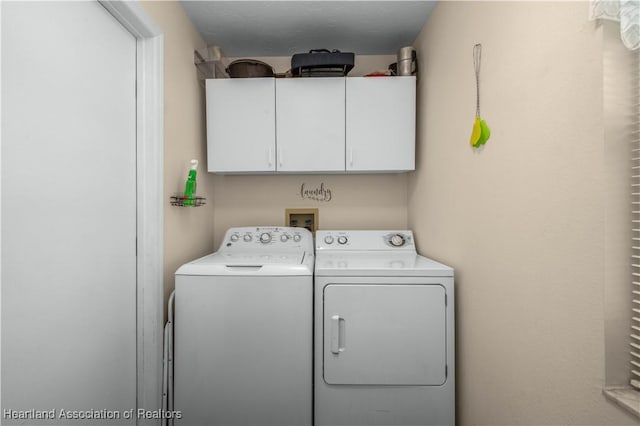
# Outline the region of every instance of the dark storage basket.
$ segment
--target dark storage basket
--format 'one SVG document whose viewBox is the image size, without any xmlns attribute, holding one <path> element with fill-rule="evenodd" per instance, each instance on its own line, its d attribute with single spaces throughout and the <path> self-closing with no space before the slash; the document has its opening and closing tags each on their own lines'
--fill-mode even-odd
<svg viewBox="0 0 640 426">
<path fill-rule="evenodd" d="M 250 59 L 241 59 L 231 62 L 227 67 L 226 71 L 231 78 L 249 78 L 270 77 L 274 77 L 274 72 L 271 66 L 261 61 Z"/>
<path fill-rule="evenodd" d="M 327 49 L 314 49 L 306 53 L 294 54 L 291 59 L 291 71 L 294 76 L 346 76 L 354 66 L 355 57 L 354 53 L 344 53 L 337 50 L 331 51 Z"/>
</svg>

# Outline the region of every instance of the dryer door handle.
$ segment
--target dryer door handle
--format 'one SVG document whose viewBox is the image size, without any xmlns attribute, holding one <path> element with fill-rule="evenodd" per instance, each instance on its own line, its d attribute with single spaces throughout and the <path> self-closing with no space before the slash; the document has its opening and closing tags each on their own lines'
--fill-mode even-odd
<svg viewBox="0 0 640 426">
<path fill-rule="evenodd" d="M 331 352 L 336 355 L 345 350 L 345 319 L 336 314 L 331 317 Z"/>
</svg>

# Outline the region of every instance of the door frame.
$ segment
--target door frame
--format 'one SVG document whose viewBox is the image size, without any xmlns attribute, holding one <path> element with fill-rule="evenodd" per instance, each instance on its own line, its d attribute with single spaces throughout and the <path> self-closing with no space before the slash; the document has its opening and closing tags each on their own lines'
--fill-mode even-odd
<svg viewBox="0 0 640 426">
<path fill-rule="evenodd" d="M 164 114 L 163 107 L 163 52 L 164 44 L 163 33 L 138 2 L 125 2 L 117 0 L 98 0 L 101 5 L 136 38 L 136 110 L 137 118 L 136 122 L 137 238 L 136 365 L 136 408 L 156 410 L 162 407 L 162 366 L 164 289 L 163 278 L 163 125 Z M 139 420 L 137 424 L 159 424 L 158 420 Z M 1 200 L 0 196 L 0 219 L 1 215 Z M 0 128 L 2 123 L 0 110 Z M 0 220 L 0 238 L 2 233 Z"/>
<path fill-rule="evenodd" d="M 137 402 L 137 408 L 156 410 L 162 407 L 162 395 L 163 295 L 163 198 L 163 33 L 138 2 L 126 2 L 115 0 L 98 0 L 136 39 L 137 43 L 137 183 Z M 157 419 L 137 423 L 157 424 Z"/>
</svg>

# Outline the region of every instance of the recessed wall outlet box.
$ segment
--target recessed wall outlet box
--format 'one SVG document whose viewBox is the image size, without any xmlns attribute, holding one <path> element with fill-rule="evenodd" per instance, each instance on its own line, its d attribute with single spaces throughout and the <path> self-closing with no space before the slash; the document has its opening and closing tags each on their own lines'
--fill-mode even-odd
<svg viewBox="0 0 640 426">
<path fill-rule="evenodd" d="M 315 231 L 318 229 L 319 211 L 317 208 L 312 208 L 308 209 L 285 209 L 285 226 L 296 227 L 302 227 L 308 229 L 311 233 L 315 235 Z"/>
</svg>

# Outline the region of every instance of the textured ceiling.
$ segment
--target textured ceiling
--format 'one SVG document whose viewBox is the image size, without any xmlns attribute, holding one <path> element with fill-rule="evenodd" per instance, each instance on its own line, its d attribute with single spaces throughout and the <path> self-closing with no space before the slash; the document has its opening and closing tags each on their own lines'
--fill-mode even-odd
<svg viewBox="0 0 640 426">
<path fill-rule="evenodd" d="M 207 1 L 196 1 L 182 0 L 183 7 L 208 45 L 219 46 L 225 56 L 236 57 L 265 56 L 286 56 L 319 48 L 337 49 L 363 55 L 395 54 L 400 47 L 410 45 L 415 41 L 435 3 L 434 1 L 291 1 L 246 1 L 242 0 L 228 1 L 211 0 Z"/>
</svg>

